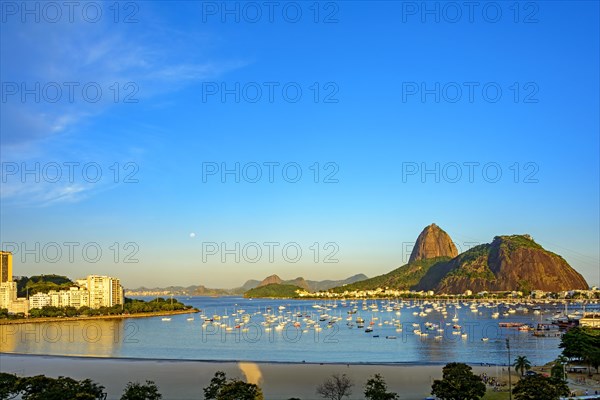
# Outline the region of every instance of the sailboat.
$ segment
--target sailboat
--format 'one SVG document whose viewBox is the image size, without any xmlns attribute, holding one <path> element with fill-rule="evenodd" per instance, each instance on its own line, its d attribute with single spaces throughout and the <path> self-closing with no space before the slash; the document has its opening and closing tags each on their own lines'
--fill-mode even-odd
<svg viewBox="0 0 600 400">
<path fill-rule="evenodd" d="M 452 319 L 453 322 L 458 322 L 459 320 L 457 313 L 456 307 L 455 309 L 455 314 L 453 318 Z"/>
</svg>

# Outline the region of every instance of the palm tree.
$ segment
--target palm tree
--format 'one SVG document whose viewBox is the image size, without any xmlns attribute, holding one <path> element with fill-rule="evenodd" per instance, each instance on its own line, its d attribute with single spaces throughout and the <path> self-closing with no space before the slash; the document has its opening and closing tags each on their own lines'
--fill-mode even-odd
<svg viewBox="0 0 600 400">
<path fill-rule="evenodd" d="M 553 366 L 551 369 L 551 376 L 557 378 L 561 380 L 566 380 L 567 376 L 566 375 L 566 369 L 565 367 L 568 362 L 568 358 L 562 355 L 559 355 L 555 361 Z"/>
<path fill-rule="evenodd" d="M 529 360 L 528 360 L 526 356 L 518 356 L 515 360 L 514 364 L 512 365 L 515 367 L 515 371 L 519 372 L 520 371 L 521 376 L 524 376 L 525 371 L 531 369 L 531 364 Z"/>
</svg>

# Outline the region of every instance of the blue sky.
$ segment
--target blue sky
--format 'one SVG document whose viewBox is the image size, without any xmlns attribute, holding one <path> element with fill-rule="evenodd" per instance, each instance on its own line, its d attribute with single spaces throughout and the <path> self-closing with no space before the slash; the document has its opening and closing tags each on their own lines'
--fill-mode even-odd
<svg viewBox="0 0 600 400">
<path fill-rule="evenodd" d="M 75 9 L 73 23 L 63 8 L 61 18 L 39 3 L 39 23 L 22 9 L 3 6 L 0 38 L 2 91 L 1 140 L 2 178 L 0 239 L 4 248 L 15 250 L 15 274 L 60 273 L 74 278 L 92 273 L 120 276 L 127 287 L 202 284 L 209 287 L 231 287 L 275 273 L 283 278 L 340 279 L 360 272 L 374 277 L 402 264 L 421 229 L 434 221 L 447 231 L 462 250 L 500 234 L 529 233 L 541 244 L 564 257 L 594 285 L 599 282 L 599 10 L 597 2 L 484 2 L 472 11 L 431 1 L 423 11 L 421 2 L 331 2 L 313 3 L 283 2 L 270 13 L 263 5 L 260 18 L 248 3 L 227 3 L 231 14 L 218 2 L 152 2 L 119 2 L 118 16 L 111 3 L 93 3 L 85 10 Z M 222 166 L 232 170 L 238 163 L 241 176 L 219 174 Z M 22 173 L 38 164 L 40 175 Z M 257 164 L 263 175 L 253 183 Z M 421 175 L 423 168 L 440 172 L 436 173 Z M 205 174 L 215 166 L 220 170 L 214 175 Z M 54 180 L 57 164 L 62 176 Z"/>
</svg>

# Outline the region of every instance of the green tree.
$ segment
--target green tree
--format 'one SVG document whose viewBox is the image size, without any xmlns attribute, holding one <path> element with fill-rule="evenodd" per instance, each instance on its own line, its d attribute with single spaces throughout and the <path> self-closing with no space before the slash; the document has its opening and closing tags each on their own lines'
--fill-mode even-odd
<svg viewBox="0 0 600 400">
<path fill-rule="evenodd" d="M 342 375 L 336 374 L 330 377 L 317 387 L 316 391 L 321 397 L 332 400 L 341 400 L 345 397 L 349 397 L 352 393 L 352 388 L 354 384 L 350 378 L 345 374 Z"/>
<path fill-rule="evenodd" d="M 203 389 L 204 393 L 204 398 L 208 400 L 263 400 L 262 390 L 257 385 L 245 382 L 235 379 L 230 379 L 228 380 L 225 373 L 221 371 L 217 371 L 208 386 Z"/>
<path fill-rule="evenodd" d="M 522 379 L 515 385 L 513 392 L 515 400 L 537 400 L 541 399 L 548 400 L 559 400 L 561 396 L 567 396 L 569 393 L 569 389 L 564 381 L 546 377 L 539 375 L 529 376 Z"/>
<path fill-rule="evenodd" d="M 0 373 L 0 400 L 5 400 L 12 399 L 18 395 L 20 391 L 18 387 L 18 383 L 19 379 L 15 374 L 4 373 Z"/>
<path fill-rule="evenodd" d="M 222 371 L 217 371 L 207 387 L 203 388 L 204 394 L 204 398 L 207 400 L 215 400 L 218 395 L 220 390 L 227 381 L 226 374 Z"/>
<path fill-rule="evenodd" d="M 224 384 L 221 388 L 217 397 L 217 400 L 263 400 L 263 395 L 261 389 L 257 385 L 249 383 L 244 382 L 236 379 L 233 379 L 228 382 Z"/>
<path fill-rule="evenodd" d="M 22 400 L 62 400 L 66 399 L 89 400 L 103 399 L 105 394 L 103 386 L 99 385 L 88 379 L 81 381 L 77 381 L 69 377 L 50 378 L 43 375 L 19 379 L 18 388 L 22 395 Z"/>
<path fill-rule="evenodd" d="M 366 382 L 364 389 L 364 393 L 365 397 L 369 400 L 396 400 L 400 398 L 397 393 L 387 392 L 387 384 L 383 378 L 380 374 L 376 374 Z"/>
<path fill-rule="evenodd" d="M 571 359 L 577 359 L 587 364 L 590 375 L 592 366 L 597 369 L 600 365 L 600 331 L 592 329 L 588 327 L 574 327 L 565 333 L 562 337 L 559 347 L 563 349 L 563 355 Z"/>
<path fill-rule="evenodd" d="M 157 385 L 153 381 L 147 380 L 145 385 L 138 382 L 128 382 L 124 391 L 123 395 L 121 396 L 121 400 L 158 400 L 162 399 L 162 395 L 159 393 Z"/>
<path fill-rule="evenodd" d="M 472 368 L 466 364 L 460 363 L 449 363 L 443 369 L 443 376 L 442 380 L 435 380 L 432 386 L 432 394 L 443 400 L 476 400 L 480 399 L 485 395 L 486 389 L 485 385 L 480 377 L 472 373 Z"/>
<path fill-rule="evenodd" d="M 525 371 L 531 369 L 531 364 L 529 360 L 528 360 L 526 356 L 518 356 L 515 360 L 513 365 L 515 369 L 516 372 L 520 372 L 521 377 L 523 377 L 525 373 Z"/>
<path fill-rule="evenodd" d="M 551 376 L 556 379 L 564 381 L 566 380 L 565 365 L 567 364 L 568 360 L 567 358 L 561 355 L 554 361 L 554 365 L 551 368 Z"/>
</svg>

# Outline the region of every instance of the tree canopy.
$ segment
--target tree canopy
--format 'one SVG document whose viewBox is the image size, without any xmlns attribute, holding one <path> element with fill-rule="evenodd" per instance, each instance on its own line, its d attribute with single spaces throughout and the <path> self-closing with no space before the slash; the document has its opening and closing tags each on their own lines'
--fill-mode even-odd
<svg viewBox="0 0 600 400">
<path fill-rule="evenodd" d="M 203 389 L 204 393 L 204 398 L 207 400 L 263 400 L 262 390 L 256 384 L 246 383 L 237 379 L 227 379 L 226 374 L 221 371 L 217 371 L 208 386 Z"/>
<path fill-rule="evenodd" d="M 66 399 L 89 400 L 104 399 L 104 387 L 88 379 L 78 381 L 68 377 L 51 378 L 43 375 L 33 376 L 34 377 L 19 378 L 16 384 L 16 389 L 21 395 L 23 400 L 62 400 Z"/>
<path fill-rule="evenodd" d="M 513 365 L 515 369 L 516 372 L 520 372 L 520 376 L 524 376 L 526 370 L 532 369 L 531 368 L 531 363 L 527 358 L 526 356 L 518 356 L 515 360 Z"/>
<path fill-rule="evenodd" d="M 588 327 L 574 327 L 565 333 L 562 337 L 559 347 L 563 349 L 563 355 L 570 359 L 576 359 L 585 363 L 589 366 L 588 367 L 592 366 L 597 369 L 600 365 L 600 331 L 592 329 Z"/>
<path fill-rule="evenodd" d="M 145 384 L 141 384 L 137 382 L 129 382 L 124 390 L 121 400 L 158 400 L 162 399 L 162 395 L 159 393 L 157 385 L 152 381 L 147 380 Z"/>
<path fill-rule="evenodd" d="M 513 392 L 515 400 L 537 400 L 541 399 L 548 400 L 559 400 L 561 396 L 567 396 L 569 393 L 569 388 L 563 380 L 545 377 L 538 374 L 520 379 L 518 383 L 514 386 Z"/>
<path fill-rule="evenodd" d="M 449 363 L 443 369 L 443 376 L 442 380 L 435 380 L 432 386 L 432 394 L 443 400 L 479 400 L 485 395 L 486 389 L 481 377 L 473 374 L 471 366 L 461 363 Z"/>
<path fill-rule="evenodd" d="M 0 373 L 0 400 L 6 400 L 14 398 L 19 392 L 18 386 L 18 382 L 19 378 L 14 374 L 4 373 Z"/>
<path fill-rule="evenodd" d="M 366 382 L 364 389 L 364 393 L 365 397 L 369 400 L 395 400 L 399 399 L 398 394 L 387 391 L 387 384 L 383 378 L 380 374 L 376 374 Z"/>
</svg>

